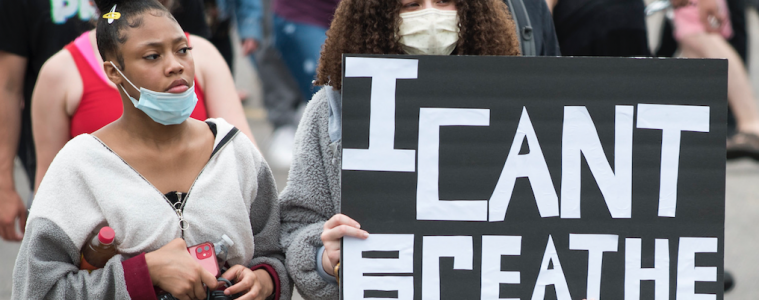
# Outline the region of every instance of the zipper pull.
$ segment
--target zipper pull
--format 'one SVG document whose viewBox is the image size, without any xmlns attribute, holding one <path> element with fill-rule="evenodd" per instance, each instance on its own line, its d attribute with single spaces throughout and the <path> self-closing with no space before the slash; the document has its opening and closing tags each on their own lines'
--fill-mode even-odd
<svg viewBox="0 0 759 300">
<path fill-rule="evenodd" d="M 189 225 L 185 219 L 184 219 L 182 211 L 178 209 L 175 209 L 177 216 L 178 214 L 180 228 L 182 231 L 186 230 L 189 226 Z"/>
<path fill-rule="evenodd" d="M 179 219 L 180 230 L 181 229 L 183 233 L 189 226 L 189 225 L 184 218 L 181 209 L 183 200 L 182 197 L 182 193 L 177 191 L 176 193 L 178 201 L 174 204 L 175 211 Z"/>
</svg>

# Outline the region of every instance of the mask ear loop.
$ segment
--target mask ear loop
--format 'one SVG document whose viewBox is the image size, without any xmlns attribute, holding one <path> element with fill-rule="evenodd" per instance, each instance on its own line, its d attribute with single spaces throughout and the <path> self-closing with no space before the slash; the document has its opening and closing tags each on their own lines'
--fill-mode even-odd
<svg viewBox="0 0 759 300">
<path fill-rule="evenodd" d="M 139 91 L 139 89 L 125 76 L 115 64 L 111 61 L 108 62 L 117 70 L 117 72 L 132 86 L 133 86 L 134 89 Z M 121 87 L 124 91 L 128 95 L 127 91 L 123 88 L 123 85 L 121 85 Z"/>
</svg>

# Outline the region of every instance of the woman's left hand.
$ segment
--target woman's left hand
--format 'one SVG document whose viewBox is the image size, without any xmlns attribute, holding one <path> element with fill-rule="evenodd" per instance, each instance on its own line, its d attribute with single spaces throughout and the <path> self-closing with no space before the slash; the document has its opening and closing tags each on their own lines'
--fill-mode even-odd
<svg viewBox="0 0 759 300">
<path fill-rule="evenodd" d="M 254 271 L 242 265 L 235 265 L 225 272 L 222 277 L 235 284 L 224 291 L 225 296 L 240 293 L 245 293 L 237 299 L 262 300 L 265 299 L 272 294 L 274 289 L 273 284 L 273 280 L 267 271 L 263 269 L 259 269 Z"/>
</svg>

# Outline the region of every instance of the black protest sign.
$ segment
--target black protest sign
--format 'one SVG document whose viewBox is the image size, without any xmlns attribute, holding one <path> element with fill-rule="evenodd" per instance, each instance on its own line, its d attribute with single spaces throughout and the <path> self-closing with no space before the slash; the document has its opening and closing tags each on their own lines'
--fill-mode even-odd
<svg viewBox="0 0 759 300">
<path fill-rule="evenodd" d="M 342 212 L 358 221 L 371 235 L 366 241 L 347 238 L 343 241 L 341 294 L 344 299 L 614 299 L 722 299 L 724 242 L 725 156 L 727 61 L 599 58 L 445 57 L 419 56 L 349 56 L 344 57 L 343 100 Z"/>
</svg>

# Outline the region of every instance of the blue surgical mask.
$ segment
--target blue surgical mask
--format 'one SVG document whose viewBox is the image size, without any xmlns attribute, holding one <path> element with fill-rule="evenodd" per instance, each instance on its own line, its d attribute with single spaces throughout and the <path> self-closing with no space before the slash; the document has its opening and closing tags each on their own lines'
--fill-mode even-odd
<svg viewBox="0 0 759 300">
<path fill-rule="evenodd" d="M 194 87 L 190 87 L 187 91 L 180 93 L 157 92 L 143 88 L 137 88 L 119 69 L 112 61 L 108 61 L 130 85 L 140 92 L 139 101 L 129 95 L 125 88 L 121 85 L 119 85 L 135 106 L 138 109 L 142 111 L 150 117 L 155 122 L 165 125 L 175 125 L 184 122 L 192 113 L 198 100 Z"/>
</svg>

